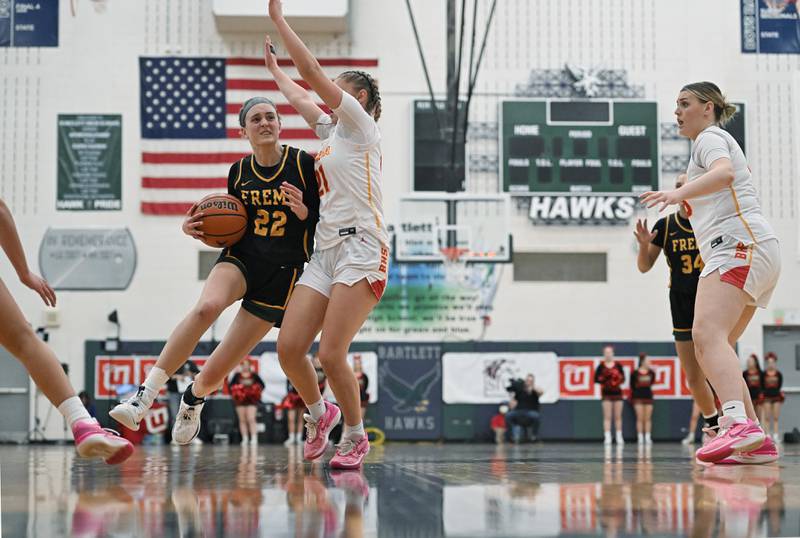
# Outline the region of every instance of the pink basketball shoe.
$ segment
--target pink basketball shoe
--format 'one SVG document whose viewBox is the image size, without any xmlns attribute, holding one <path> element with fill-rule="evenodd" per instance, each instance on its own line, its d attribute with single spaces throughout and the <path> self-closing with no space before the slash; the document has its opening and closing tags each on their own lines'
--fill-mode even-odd
<svg viewBox="0 0 800 538">
<path fill-rule="evenodd" d="M 306 431 L 307 431 L 304 447 L 304 459 L 311 461 L 318 459 L 323 455 L 327 447 L 329 436 L 331 431 L 339 422 L 341 418 L 341 411 L 337 406 L 325 401 L 326 411 L 319 420 L 315 422 L 309 414 L 304 414 Z"/>
<path fill-rule="evenodd" d="M 732 454 L 728 457 L 717 462 L 719 464 L 762 464 L 771 463 L 778 460 L 779 457 L 776 445 L 768 435 L 763 444 L 758 448 L 752 451 Z"/>
<path fill-rule="evenodd" d="M 370 448 L 368 438 L 365 434 L 357 442 L 351 439 L 344 439 L 336 446 L 336 453 L 330 461 L 331 468 L 336 469 L 356 469 L 360 468 L 366 455 L 368 454 Z"/>
<path fill-rule="evenodd" d="M 720 433 L 696 451 L 696 457 L 700 462 L 715 463 L 731 456 L 734 452 L 739 453 L 755 451 L 764 443 L 766 436 L 760 426 L 748 418 L 742 422 L 737 422 L 732 417 L 724 416 L 719 419 Z"/>
<path fill-rule="evenodd" d="M 122 462 L 132 455 L 134 449 L 131 442 L 119 436 L 117 432 L 102 428 L 95 419 L 83 419 L 75 422 L 72 427 L 76 449 L 79 455 L 84 458 L 102 458 L 108 464 L 117 464 Z"/>
</svg>

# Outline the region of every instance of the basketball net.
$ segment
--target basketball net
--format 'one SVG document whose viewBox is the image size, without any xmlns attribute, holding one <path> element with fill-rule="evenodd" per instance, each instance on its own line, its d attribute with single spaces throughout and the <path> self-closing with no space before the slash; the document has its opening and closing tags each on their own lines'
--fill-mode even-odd
<svg viewBox="0 0 800 538">
<path fill-rule="evenodd" d="M 466 255 L 470 250 L 466 248 L 452 247 L 445 247 L 440 249 L 442 256 L 446 280 L 464 287 L 469 279 L 466 260 Z"/>
</svg>

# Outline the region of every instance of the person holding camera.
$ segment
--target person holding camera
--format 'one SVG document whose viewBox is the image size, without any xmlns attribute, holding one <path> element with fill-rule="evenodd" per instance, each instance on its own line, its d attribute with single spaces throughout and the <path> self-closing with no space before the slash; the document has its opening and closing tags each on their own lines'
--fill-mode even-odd
<svg viewBox="0 0 800 538">
<path fill-rule="evenodd" d="M 535 379 L 533 374 L 529 373 L 524 381 L 520 379 L 514 379 L 506 389 L 513 394 L 510 404 L 511 409 L 505 415 L 506 427 L 512 431 L 512 441 L 517 444 L 521 441 L 523 429 L 530 427 L 532 431 L 531 441 L 536 441 L 540 422 L 539 399 L 544 392 L 535 386 Z"/>
</svg>

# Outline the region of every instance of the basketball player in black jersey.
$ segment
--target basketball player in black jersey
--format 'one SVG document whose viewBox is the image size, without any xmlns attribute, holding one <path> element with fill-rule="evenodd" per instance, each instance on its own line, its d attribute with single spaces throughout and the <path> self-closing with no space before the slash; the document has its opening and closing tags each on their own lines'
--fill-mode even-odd
<svg viewBox="0 0 800 538">
<path fill-rule="evenodd" d="M 185 390 L 173 429 L 173 439 L 180 444 L 190 443 L 199 433 L 201 412 L 206 396 L 219 388 L 228 374 L 274 326 L 280 326 L 285 308 L 305 263 L 311 255 L 319 207 L 319 195 L 315 178 L 313 157 L 298 149 L 282 145 L 279 140 L 280 118 L 275 105 L 267 98 L 255 97 L 244 103 L 239 115 L 242 136 L 249 140 L 254 153 L 231 165 L 228 178 L 228 193 L 242 200 L 248 215 L 247 233 L 239 242 L 222 252 L 207 280 L 198 302 L 186 318 L 177 326 L 137 394 L 114 408 L 109 414 L 127 427 L 135 430 L 167 380 L 189 357 L 202 336 L 225 309 L 239 299 L 242 305 L 225 336 L 193 383 Z M 183 232 L 197 239 L 201 238 L 202 212 L 189 211 L 183 225 Z"/>
<path fill-rule="evenodd" d="M 699 407 L 707 426 L 711 428 L 717 428 L 717 411 L 712 391 L 697 361 L 692 337 L 695 297 L 699 278 L 703 265 L 689 219 L 682 205 L 678 211 L 658 220 L 650 232 L 646 220 L 638 220 L 634 234 L 639 245 L 637 265 L 640 272 L 645 273 L 651 269 L 662 252 L 670 269 L 669 294 L 676 350 L 687 379 L 695 404 Z M 684 173 L 676 179 L 676 188 L 682 186 L 688 178 Z"/>
</svg>

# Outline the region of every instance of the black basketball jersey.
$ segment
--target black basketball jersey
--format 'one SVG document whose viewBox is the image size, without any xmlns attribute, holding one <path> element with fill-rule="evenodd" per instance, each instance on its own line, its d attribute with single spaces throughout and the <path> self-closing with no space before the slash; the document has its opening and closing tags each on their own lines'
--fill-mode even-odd
<svg viewBox="0 0 800 538">
<path fill-rule="evenodd" d="M 681 218 L 677 212 L 657 220 L 653 228 L 656 236 L 651 243 L 662 248 L 670 269 L 670 288 L 694 294 L 697 288 L 698 280 L 703 267 L 703 263 L 693 231 L 689 220 Z"/>
<path fill-rule="evenodd" d="M 313 249 L 315 228 L 319 217 L 319 198 L 314 169 L 314 158 L 300 149 L 283 145 L 283 156 L 276 166 L 266 168 L 260 166 L 251 154 L 231 166 L 228 178 L 228 193 L 242 201 L 248 214 L 247 230 L 244 236 L 232 249 L 233 256 L 238 252 L 256 256 L 272 263 L 301 265 L 309 259 Z M 286 203 L 280 187 L 284 181 L 293 185 L 303 191 L 303 201 L 308 209 L 308 217 L 302 222 Z"/>
</svg>

